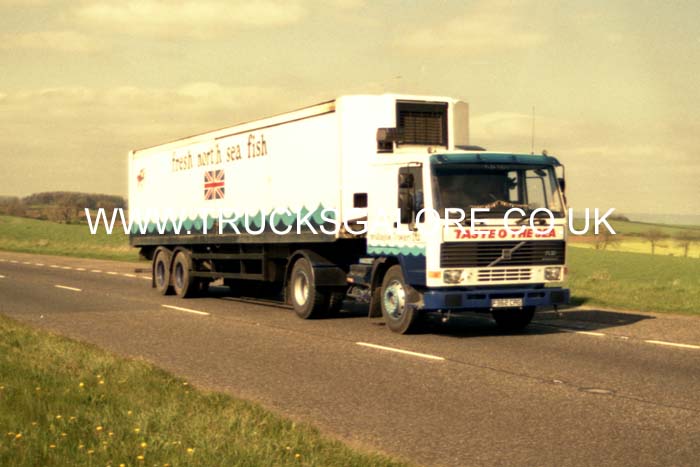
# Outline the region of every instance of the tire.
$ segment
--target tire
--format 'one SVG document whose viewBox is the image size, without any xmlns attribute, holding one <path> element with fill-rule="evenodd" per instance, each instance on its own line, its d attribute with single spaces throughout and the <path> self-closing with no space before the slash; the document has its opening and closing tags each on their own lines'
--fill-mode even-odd
<svg viewBox="0 0 700 467">
<path fill-rule="evenodd" d="M 533 319 L 535 311 L 535 307 L 525 307 L 522 309 L 511 309 L 497 310 L 492 312 L 492 315 L 497 325 L 501 330 L 508 331 L 516 331 L 521 330 L 527 327 Z"/>
<path fill-rule="evenodd" d="M 171 261 L 172 255 L 168 250 L 160 249 L 154 258 L 153 263 L 153 279 L 155 287 L 161 295 L 170 295 L 173 293 L 173 289 L 170 284 L 171 274 L 170 275 L 171 267 Z"/>
<path fill-rule="evenodd" d="M 196 280 L 191 276 L 192 266 L 192 262 L 189 253 L 185 251 L 179 251 L 174 258 L 171 271 L 173 288 L 176 295 L 181 298 L 188 298 L 194 296 L 199 290 L 199 286 Z"/>
<path fill-rule="evenodd" d="M 291 303 L 297 316 L 303 319 L 314 319 L 323 317 L 327 315 L 329 307 L 329 294 L 317 288 L 314 282 L 314 277 L 311 265 L 306 258 L 300 258 L 294 264 L 290 277 L 288 288 L 288 292 Z"/>
<path fill-rule="evenodd" d="M 405 334 L 416 331 L 418 325 L 418 312 L 413 308 L 407 306 L 406 301 L 407 288 L 400 265 L 394 265 L 389 268 L 383 279 L 381 290 L 381 308 L 385 323 L 391 331 L 401 334 Z"/>
</svg>

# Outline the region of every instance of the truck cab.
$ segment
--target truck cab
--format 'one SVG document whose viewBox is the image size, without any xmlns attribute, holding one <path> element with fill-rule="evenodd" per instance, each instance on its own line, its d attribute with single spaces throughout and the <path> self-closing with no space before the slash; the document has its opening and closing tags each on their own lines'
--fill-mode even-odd
<svg viewBox="0 0 700 467">
<path fill-rule="evenodd" d="M 446 316 L 461 311 L 490 312 L 502 328 L 517 329 L 528 325 L 537 307 L 555 307 L 569 302 L 569 291 L 557 286 L 565 278 L 566 210 L 556 171 L 561 165 L 557 159 L 549 156 L 466 151 L 435 152 L 428 150 L 420 159 L 406 155 L 390 164 L 377 164 L 374 176 L 394 183 L 372 183 L 376 191 L 369 196 L 378 203 L 368 216 L 369 223 L 375 220 L 367 235 L 367 258 L 353 269 L 347 280 L 355 286 L 364 283 L 370 290 L 374 315 L 382 315 L 390 328 L 399 333 L 409 332 L 417 322 L 422 311 L 439 312 Z M 397 215 L 394 223 L 372 218 L 393 210 Z"/>
</svg>

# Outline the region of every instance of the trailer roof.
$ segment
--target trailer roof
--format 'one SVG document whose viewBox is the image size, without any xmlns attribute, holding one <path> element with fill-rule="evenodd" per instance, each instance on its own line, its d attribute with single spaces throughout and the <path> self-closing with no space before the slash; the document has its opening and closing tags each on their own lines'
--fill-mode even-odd
<svg viewBox="0 0 700 467">
<path fill-rule="evenodd" d="M 345 97 L 354 97 L 349 95 L 289 111 L 265 117 L 238 123 L 230 126 L 191 135 L 155 145 L 132 150 L 131 153 L 148 152 L 155 149 L 162 151 L 200 142 L 219 139 L 237 134 L 274 126 L 293 121 L 333 112 L 335 111 L 337 101 Z M 443 96 L 409 95 L 402 94 L 387 93 L 370 96 L 379 97 L 389 97 L 399 100 L 436 101 L 455 102 L 460 99 Z"/>
</svg>

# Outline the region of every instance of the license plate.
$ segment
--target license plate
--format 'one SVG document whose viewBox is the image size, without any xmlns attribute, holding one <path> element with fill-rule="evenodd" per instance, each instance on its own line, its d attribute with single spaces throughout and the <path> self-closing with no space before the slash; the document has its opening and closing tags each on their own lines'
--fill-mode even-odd
<svg viewBox="0 0 700 467">
<path fill-rule="evenodd" d="M 491 300 L 491 308 L 504 308 L 523 307 L 523 298 L 497 298 Z"/>
</svg>

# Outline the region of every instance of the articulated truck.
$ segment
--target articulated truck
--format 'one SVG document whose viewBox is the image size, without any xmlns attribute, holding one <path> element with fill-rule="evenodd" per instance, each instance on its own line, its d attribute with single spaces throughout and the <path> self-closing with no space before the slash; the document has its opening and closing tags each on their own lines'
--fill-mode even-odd
<svg viewBox="0 0 700 467">
<path fill-rule="evenodd" d="M 559 286 L 565 275 L 566 215 L 562 166 L 554 156 L 492 152 L 470 144 L 468 104 L 448 97 L 386 94 L 346 96 L 294 111 L 201 134 L 129 153 L 129 208 L 133 223 L 129 242 L 152 262 L 152 286 L 160 293 L 186 298 L 207 292 L 210 282 L 222 279 L 234 295 L 249 296 L 253 292 L 277 293 L 301 318 L 330 317 L 349 301 L 367 304 L 369 317 L 383 318 L 390 330 L 403 334 L 416 329 L 425 315 L 442 315 L 444 319 L 460 312 L 490 312 L 498 325 L 508 330 L 527 327 L 537 307 L 555 307 L 569 302 L 569 291 Z"/>
</svg>

